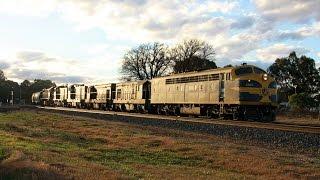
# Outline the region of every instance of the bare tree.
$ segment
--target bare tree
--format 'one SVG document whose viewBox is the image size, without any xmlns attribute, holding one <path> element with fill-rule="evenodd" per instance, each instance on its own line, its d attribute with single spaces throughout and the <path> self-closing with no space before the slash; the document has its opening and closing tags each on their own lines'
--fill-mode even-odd
<svg viewBox="0 0 320 180">
<path fill-rule="evenodd" d="M 8 78 L 6 78 L 4 73 L 1 69 L 0 72 L 0 81 L 4 81 Z"/>
<path fill-rule="evenodd" d="M 136 48 L 132 49 L 125 54 L 123 58 L 123 63 L 121 69 L 121 73 L 125 76 L 121 79 L 137 79 L 141 80 L 146 79 L 151 79 L 155 77 L 161 76 L 166 74 L 171 66 L 171 61 L 168 57 L 168 47 L 161 43 L 156 42 L 152 44 L 142 44 Z"/>
<path fill-rule="evenodd" d="M 199 40 L 195 39 L 191 39 L 189 40 L 185 40 L 181 43 L 172 48 L 170 52 L 170 57 L 174 63 L 173 70 L 177 73 L 182 72 L 195 71 L 207 69 L 216 68 L 217 67 L 214 61 L 215 52 L 213 46 L 204 41 Z"/>
</svg>

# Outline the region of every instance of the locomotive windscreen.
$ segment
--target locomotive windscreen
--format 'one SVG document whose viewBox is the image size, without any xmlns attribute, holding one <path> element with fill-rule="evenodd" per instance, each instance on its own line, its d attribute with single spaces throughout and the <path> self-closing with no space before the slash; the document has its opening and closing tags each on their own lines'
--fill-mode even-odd
<svg viewBox="0 0 320 180">
<path fill-rule="evenodd" d="M 252 67 L 241 67 L 237 69 L 236 68 L 235 73 L 237 75 L 242 75 L 249 74 L 253 73 Z"/>
</svg>

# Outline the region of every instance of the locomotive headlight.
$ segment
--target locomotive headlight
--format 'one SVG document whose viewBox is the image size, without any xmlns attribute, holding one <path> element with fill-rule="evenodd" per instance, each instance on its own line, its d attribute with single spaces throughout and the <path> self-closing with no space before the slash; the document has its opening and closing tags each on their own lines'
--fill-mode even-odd
<svg viewBox="0 0 320 180">
<path fill-rule="evenodd" d="M 263 75 L 263 80 L 266 80 L 264 81 L 268 80 L 268 75 L 266 74 Z"/>
</svg>

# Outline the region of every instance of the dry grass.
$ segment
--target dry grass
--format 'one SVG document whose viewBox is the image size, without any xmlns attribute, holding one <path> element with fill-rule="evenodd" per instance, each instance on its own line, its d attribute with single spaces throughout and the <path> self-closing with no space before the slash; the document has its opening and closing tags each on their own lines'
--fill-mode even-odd
<svg viewBox="0 0 320 180">
<path fill-rule="evenodd" d="M 126 179 L 138 178 L 153 179 L 209 179 L 213 178 L 234 179 L 252 178 L 269 179 L 309 178 L 308 177 L 320 178 L 320 157 L 316 154 L 293 154 L 285 150 L 279 150 L 256 146 L 243 142 L 238 142 L 207 135 L 160 128 L 131 125 L 121 123 L 101 121 L 85 118 L 56 115 L 36 112 L 17 112 L 6 114 L 0 114 L 0 179 Z"/>
<path fill-rule="evenodd" d="M 295 124 L 316 126 L 320 126 L 320 115 L 319 113 L 315 113 L 297 112 L 282 112 L 284 113 L 279 113 L 277 116 L 277 122 Z"/>
</svg>

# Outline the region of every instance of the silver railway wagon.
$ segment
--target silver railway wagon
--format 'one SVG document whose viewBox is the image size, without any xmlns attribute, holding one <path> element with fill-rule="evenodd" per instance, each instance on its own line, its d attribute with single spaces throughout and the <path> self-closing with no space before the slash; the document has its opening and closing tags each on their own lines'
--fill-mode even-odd
<svg viewBox="0 0 320 180">
<path fill-rule="evenodd" d="M 87 93 L 88 87 L 83 84 L 73 84 L 68 87 L 68 91 L 67 106 L 70 107 L 84 108 L 85 106 L 85 101 L 87 97 Z"/>
<path fill-rule="evenodd" d="M 142 80 L 144 81 L 138 81 L 119 83 L 116 84 L 116 89 L 114 103 L 114 108 L 115 110 L 124 111 L 144 111 L 148 109 L 150 101 L 149 102 L 150 96 L 150 81 Z"/>
<path fill-rule="evenodd" d="M 36 92 L 32 94 L 32 96 L 31 100 L 32 104 L 36 105 L 40 104 L 40 96 L 41 92 Z"/>
<path fill-rule="evenodd" d="M 55 87 L 54 90 L 54 97 L 53 101 L 55 106 L 66 106 L 68 97 L 68 86 L 66 85 L 60 85 L 62 86 Z"/>
<path fill-rule="evenodd" d="M 96 85 L 88 87 L 86 103 L 86 107 L 89 109 L 95 109 L 112 110 L 113 106 L 113 99 L 115 98 L 115 94 L 116 84 L 112 83 L 108 84 L 104 84 Z"/>
<path fill-rule="evenodd" d="M 54 87 L 49 87 L 51 88 L 43 89 L 40 94 L 40 99 L 41 105 L 46 106 L 51 106 L 53 105 L 54 93 Z"/>
</svg>

